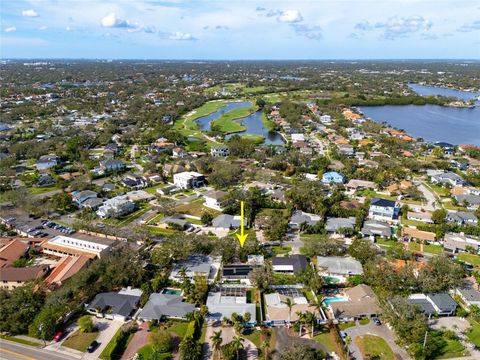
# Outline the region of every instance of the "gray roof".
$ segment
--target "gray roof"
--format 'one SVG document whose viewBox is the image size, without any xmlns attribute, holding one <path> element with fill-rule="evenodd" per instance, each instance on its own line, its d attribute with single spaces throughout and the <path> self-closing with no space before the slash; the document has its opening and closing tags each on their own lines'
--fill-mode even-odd
<svg viewBox="0 0 480 360">
<path fill-rule="evenodd" d="M 212 226 L 216 228 L 222 228 L 227 229 L 236 228 L 240 227 L 240 219 L 237 215 L 237 217 L 227 214 L 222 214 L 218 216 L 212 221 Z M 245 220 L 245 225 L 246 223 L 246 218 Z"/>
<path fill-rule="evenodd" d="M 346 218 L 328 218 L 325 227 L 326 230 L 330 232 L 335 232 L 342 228 L 346 228 L 353 229 L 356 223 L 356 221 L 355 217 L 350 217 Z"/>
<path fill-rule="evenodd" d="M 300 210 L 296 210 L 292 215 L 290 222 L 292 224 L 299 224 L 306 223 L 310 225 L 314 225 L 320 221 L 321 220 L 315 218 L 319 218 L 319 216 L 314 214 L 306 213 Z"/>
<path fill-rule="evenodd" d="M 97 294 L 93 300 L 88 306 L 88 308 L 95 309 L 99 308 L 103 311 L 110 307 L 112 314 L 116 314 L 124 316 L 128 316 L 132 313 L 136 306 L 141 296 L 127 295 L 123 294 L 119 294 L 115 292 L 108 292 L 106 293 L 101 293 Z"/>
<path fill-rule="evenodd" d="M 101 198 L 88 198 L 81 204 L 84 206 L 94 208 L 101 206 L 103 203 L 103 199 Z"/>
<path fill-rule="evenodd" d="M 389 237 L 392 235 L 391 226 L 387 223 L 371 220 L 366 220 L 361 230 L 361 233 L 365 236 L 376 236 Z"/>
<path fill-rule="evenodd" d="M 317 256 L 317 265 L 319 269 L 325 269 L 328 273 L 347 275 L 358 275 L 363 274 L 363 270 L 362 266 L 360 262 L 351 257 L 343 257 L 337 256 L 325 257 Z"/>
<path fill-rule="evenodd" d="M 293 272 L 297 273 L 298 272 L 306 268 L 308 264 L 308 262 L 306 256 L 302 255 L 294 254 L 296 255 L 286 256 L 280 257 L 276 256 L 272 258 L 272 265 L 274 266 L 291 265 L 293 268 Z"/>
<path fill-rule="evenodd" d="M 448 293 L 437 293 L 433 294 L 427 294 L 428 297 L 441 311 L 446 312 L 450 312 L 455 310 L 457 306 L 457 304 Z"/>
<path fill-rule="evenodd" d="M 463 297 L 466 301 L 471 302 L 480 302 L 480 292 L 477 290 L 473 288 L 469 287 L 464 287 L 460 288 L 457 288 L 457 291 L 462 294 Z"/>
<path fill-rule="evenodd" d="M 160 319 L 163 317 L 169 317 L 184 318 L 186 314 L 195 311 L 195 305 L 183 302 L 183 297 L 179 295 L 170 295 L 159 293 L 152 293 L 150 296 L 148 301 L 140 313 L 139 318 L 147 320 Z"/>
<path fill-rule="evenodd" d="M 458 211 L 460 212 L 449 212 L 446 217 L 447 221 L 461 223 L 470 222 L 474 223 L 478 221 L 478 219 L 476 215 L 472 212 L 464 212 Z"/>
<path fill-rule="evenodd" d="M 395 208 L 396 204 L 396 202 L 395 201 L 381 198 L 373 198 L 371 201 L 370 205 L 373 206 L 383 207 L 388 208 Z"/>
<path fill-rule="evenodd" d="M 198 254 L 194 255 L 191 255 L 187 260 L 183 261 L 177 262 L 172 269 L 171 276 L 174 277 L 178 276 L 181 269 L 184 267 L 187 269 L 187 277 L 193 277 L 197 273 L 209 274 L 213 261 L 209 256 Z"/>
<path fill-rule="evenodd" d="M 480 205 L 480 196 L 471 194 L 463 194 L 459 195 L 455 195 L 454 197 L 460 204 L 464 202 L 465 201 L 470 205 Z"/>
<path fill-rule="evenodd" d="M 435 312 L 435 310 L 433 306 L 426 298 L 418 299 L 409 299 L 411 298 L 407 299 L 407 302 L 411 304 L 419 307 L 421 312 L 425 313 L 426 314 L 431 314 Z"/>
<path fill-rule="evenodd" d="M 168 216 L 161 219 L 160 222 L 162 224 L 168 224 L 172 223 L 182 227 L 186 227 L 189 223 L 185 218 L 183 215 L 177 214 L 173 214 L 175 215 Z"/>
</svg>

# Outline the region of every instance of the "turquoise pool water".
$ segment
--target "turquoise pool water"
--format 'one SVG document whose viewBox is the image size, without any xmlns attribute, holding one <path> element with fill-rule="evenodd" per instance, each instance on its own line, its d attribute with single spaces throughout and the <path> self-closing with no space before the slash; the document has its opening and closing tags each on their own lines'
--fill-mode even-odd
<svg viewBox="0 0 480 360">
<path fill-rule="evenodd" d="M 325 298 L 323 301 L 325 305 L 325 306 L 329 306 L 330 303 L 335 302 L 343 302 L 348 301 L 348 298 L 346 297 L 327 297 L 329 298 Z"/>
<path fill-rule="evenodd" d="M 171 295 L 181 295 L 182 293 L 182 291 L 178 289 L 176 289 L 166 288 L 162 290 L 162 294 Z"/>
</svg>

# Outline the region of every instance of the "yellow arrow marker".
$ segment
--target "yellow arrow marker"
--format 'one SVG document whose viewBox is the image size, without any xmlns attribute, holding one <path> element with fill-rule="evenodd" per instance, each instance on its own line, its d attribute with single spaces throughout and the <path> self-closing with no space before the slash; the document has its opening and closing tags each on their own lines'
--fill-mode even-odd
<svg viewBox="0 0 480 360">
<path fill-rule="evenodd" d="M 244 203 L 245 202 L 241 201 L 241 206 L 240 225 L 240 234 L 237 233 L 236 235 L 240 243 L 241 247 L 243 247 L 245 242 L 248 235 L 249 234 L 244 234 Z"/>
</svg>

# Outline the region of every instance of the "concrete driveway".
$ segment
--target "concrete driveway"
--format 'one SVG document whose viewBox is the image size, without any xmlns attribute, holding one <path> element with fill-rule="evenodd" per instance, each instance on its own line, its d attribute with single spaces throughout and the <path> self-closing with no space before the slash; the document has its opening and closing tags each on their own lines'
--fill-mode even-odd
<svg viewBox="0 0 480 360">
<path fill-rule="evenodd" d="M 359 336 L 368 335 L 374 335 L 383 338 L 388 344 L 394 353 L 397 358 L 402 359 L 411 359 L 405 350 L 398 346 L 395 342 L 394 335 L 390 329 L 385 325 L 376 326 L 372 323 L 365 325 L 358 325 L 349 328 L 344 331 L 351 339 L 351 341 L 348 347 L 349 350 L 353 359 L 364 359 L 360 351 L 355 342 L 355 338 Z"/>
<path fill-rule="evenodd" d="M 119 329 L 124 323 L 123 321 L 93 318 L 95 324 L 99 330 L 99 334 L 96 340 L 100 344 L 97 348 L 93 353 L 86 353 L 83 359 L 98 359 L 101 353 Z"/>
</svg>

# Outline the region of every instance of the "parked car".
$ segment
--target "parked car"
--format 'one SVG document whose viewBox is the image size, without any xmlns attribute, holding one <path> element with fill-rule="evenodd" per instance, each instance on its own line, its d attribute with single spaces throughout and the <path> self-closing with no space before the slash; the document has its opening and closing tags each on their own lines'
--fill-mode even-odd
<svg viewBox="0 0 480 360">
<path fill-rule="evenodd" d="M 375 317 L 373 319 L 372 317 L 372 322 L 377 326 L 381 325 L 381 322 L 379 318 Z"/>
<path fill-rule="evenodd" d="M 347 337 L 348 336 L 346 332 L 342 331 L 340 331 L 340 335 L 343 341 L 345 341 L 345 340 Z"/>
<path fill-rule="evenodd" d="M 90 343 L 90 344 L 87 348 L 87 352 L 91 353 L 95 351 L 95 349 L 101 344 L 99 343 L 95 340 Z"/>
<path fill-rule="evenodd" d="M 59 342 L 63 336 L 64 334 L 62 332 L 58 332 L 53 339 L 54 342 Z"/>
</svg>

